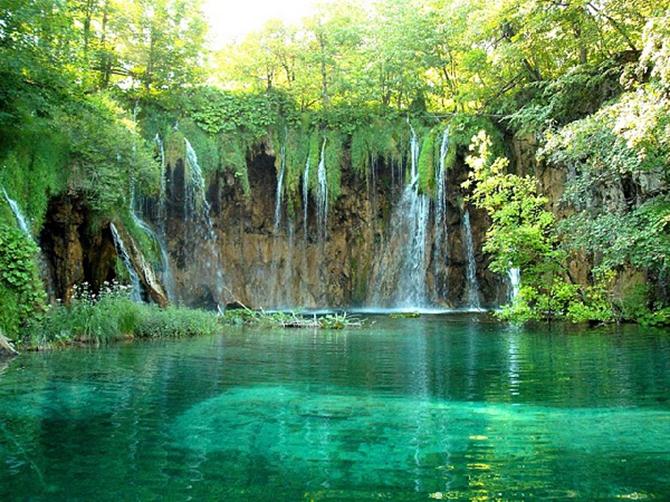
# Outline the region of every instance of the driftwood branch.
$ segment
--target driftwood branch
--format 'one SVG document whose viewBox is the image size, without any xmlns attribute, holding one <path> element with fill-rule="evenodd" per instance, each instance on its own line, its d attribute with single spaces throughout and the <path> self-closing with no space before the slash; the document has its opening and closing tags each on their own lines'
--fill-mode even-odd
<svg viewBox="0 0 670 502">
<path fill-rule="evenodd" d="M 13 356 L 19 354 L 11 343 L 4 335 L 0 330 L 0 355 L 3 351 Z"/>
</svg>

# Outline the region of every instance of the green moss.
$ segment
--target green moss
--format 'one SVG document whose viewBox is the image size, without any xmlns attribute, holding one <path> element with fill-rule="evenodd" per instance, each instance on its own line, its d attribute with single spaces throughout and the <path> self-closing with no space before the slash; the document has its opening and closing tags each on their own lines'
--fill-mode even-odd
<svg viewBox="0 0 670 502">
<path fill-rule="evenodd" d="M 367 177 L 371 168 L 377 164 L 379 160 L 383 160 L 390 164 L 401 162 L 403 151 L 407 150 L 402 141 L 409 141 L 407 133 L 402 129 L 407 129 L 407 124 L 393 117 L 379 117 L 361 125 L 352 132 L 350 148 L 352 170 L 361 177 Z"/>
<path fill-rule="evenodd" d="M 180 130 L 174 129 L 170 129 L 164 139 L 165 161 L 169 166 L 174 167 L 179 159 L 184 159 L 186 154 L 185 143 L 185 136 Z"/>
<path fill-rule="evenodd" d="M 130 213 L 129 208 L 120 214 L 121 224 L 122 228 L 126 230 L 146 261 L 151 264 L 154 270 L 158 270 L 162 267 L 160 243 L 152 236 L 140 227 Z"/>
<path fill-rule="evenodd" d="M 34 233 L 39 233 L 43 224 L 47 209 L 49 197 L 61 191 L 65 185 L 65 158 L 66 150 L 61 137 L 58 133 L 29 129 L 20 130 L 18 141 L 5 155 L 0 161 L 0 185 L 5 188 L 10 196 L 15 199 L 30 222 Z M 4 196 L 0 200 L 0 205 L 5 205 Z"/>
<path fill-rule="evenodd" d="M 289 214 L 294 214 L 301 204 L 302 177 L 304 173 L 306 162 L 309 154 L 310 140 L 309 134 L 303 127 L 288 129 L 285 141 L 286 170 L 284 182 L 285 184 L 285 193 Z"/>
<path fill-rule="evenodd" d="M 0 283 L 0 334 L 4 333 L 11 339 L 15 338 L 19 332 L 21 326 L 22 320 L 25 316 L 23 312 L 22 303 L 17 290 L 9 288 Z"/>
<path fill-rule="evenodd" d="M 125 204 L 129 188 L 133 184 L 141 193 L 157 193 L 160 185 L 160 167 L 153 155 L 153 148 L 135 131 L 135 125 L 118 105 L 105 95 L 96 95 L 89 98 L 85 103 L 71 110 L 65 110 L 58 115 L 57 126 L 67 133 L 68 151 L 68 166 L 67 179 L 68 189 L 82 195 L 91 210 L 105 214 L 112 214 Z"/>
<path fill-rule="evenodd" d="M 436 137 L 436 131 L 434 128 L 424 136 L 418 161 L 419 189 L 422 193 L 432 196 L 434 195 L 435 181 L 436 149 L 435 145 Z M 437 150 L 437 156 L 439 156 L 439 147 Z"/>
<path fill-rule="evenodd" d="M 248 175 L 247 160 L 247 153 L 251 145 L 249 138 L 245 135 L 228 132 L 219 134 L 218 140 L 221 169 L 232 173 L 242 188 L 245 195 L 250 195 L 250 187 Z"/>
<path fill-rule="evenodd" d="M 325 161 L 327 177 L 328 193 L 330 201 L 333 202 L 337 200 L 341 193 L 341 177 L 344 151 L 343 138 L 339 131 L 327 131 L 326 136 Z"/>
<path fill-rule="evenodd" d="M 218 137 L 207 133 L 202 129 L 191 119 L 184 119 L 179 122 L 179 129 L 192 146 L 198 157 L 198 162 L 205 176 L 216 171 L 222 166 L 227 167 L 222 161 Z"/>
</svg>

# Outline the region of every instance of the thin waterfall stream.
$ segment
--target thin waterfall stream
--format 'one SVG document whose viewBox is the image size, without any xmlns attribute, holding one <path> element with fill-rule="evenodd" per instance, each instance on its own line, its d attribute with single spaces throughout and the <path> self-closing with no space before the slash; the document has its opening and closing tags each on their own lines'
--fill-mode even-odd
<svg viewBox="0 0 670 502">
<path fill-rule="evenodd" d="M 436 193 L 433 228 L 434 234 L 433 261 L 433 272 L 436 282 L 443 273 L 442 271 L 448 262 L 448 238 L 447 215 L 447 168 L 446 163 L 449 150 L 449 129 L 447 126 L 443 133 L 440 146 L 439 161 L 435 178 L 435 185 Z M 448 291 L 448 286 L 446 276 L 439 285 L 446 295 Z"/>
<path fill-rule="evenodd" d="M 322 144 L 319 163 L 317 169 L 317 178 L 318 188 L 316 196 L 318 238 L 322 242 L 325 240 L 327 232 L 327 227 L 329 203 L 328 198 L 329 197 L 328 190 L 326 163 L 325 155 L 326 149 L 326 138 L 324 138 Z"/>
<path fill-rule="evenodd" d="M 463 235 L 464 249 L 466 256 L 466 295 L 467 307 L 473 310 L 481 310 L 479 290 L 479 285 L 477 277 L 477 272 L 473 238 L 469 211 L 465 208 L 462 225 Z"/>
<path fill-rule="evenodd" d="M 131 299 L 136 302 L 142 302 L 142 288 L 140 280 L 131 259 L 124 242 L 114 223 L 110 223 L 109 227 L 112 234 L 116 250 L 124 265 L 130 278 L 131 286 Z"/>
<path fill-rule="evenodd" d="M 269 284 L 270 299 L 269 304 L 274 308 L 280 307 L 280 303 L 286 303 L 286 295 L 281 295 L 280 273 L 281 251 L 282 245 L 280 232 L 282 224 L 283 204 L 284 181 L 286 165 L 286 146 L 283 144 L 280 150 L 279 167 L 277 174 L 277 180 L 275 194 L 275 206 L 274 211 L 273 234 L 271 249 L 272 254 L 269 274 L 268 278 Z M 289 269 L 293 265 L 288 260 L 284 265 L 285 269 Z M 289 242 L 289 252 L 291 251 L 290 246 L 293 244 Z M 280 300 L 280 296 L 285 297 Z"/>
<path fill-rule="evenodd" d="M 303 225 L 304 237 L 305 241 L 307 240 L 308 226 L 309 193 L 309 185 L 310 163 L 310 159 L 308 155 L 305 166 L 302 182 L 302 192 L 303 214 Z"/>
<path fill-rule="evenodd" d="M 174 302 L 175 298 L 175 285 L 170 263 L 169 255 L 165 238 L 153 229 L 150 224 L 145 221 L 141 215 L 141 211 L 136 207 L 134 189 L 131 193 L 130 213 L 134 223 L 149 239 L 157 245 L 160 254 L 161 266 L 160 275 L 161 281 L 169 300 Z"/>
<path fill-rule="evenodd" d="M 404 188 L 399 202 L 392 215 L 390 225 L 390 235 L 372 281 L 372 303 L 376 306 L 391 306 L 397 308 L 420 308 L 427 305 L 426 288 L 427 246 L 430 209 L 430 198 L 420 192 L 418 166 L 420 147 L 419 139 L 413 127 L 409 124 L 411 132 L 408 158 L 410 165 L 409 179 Z"/>
<path fill-rule="evenodd" d="M 514 300 L 518 297 L 520 291 L 521 283 L 521 276 L 520 269 L 516 267 L 511 267 L 508 271 L 509 292 L 508 297 L 511 304 Z"/>
<path fill-rule="evenodd" d="M 284 181 L 286 165 L 286 146 L 282 145 L 280 153 L 280 168 L 277 177 L 277 182 L 275 196 L 274 224 L 273 227 L 274 233 L 277 234 L 281 225 L 282 219 L 282 207 L 284 187 Z"/>
<path fill-rule="evenodd" d="M 30 240 L 34 240 L 32 234 L 30 227 L 30 223 L 23 213 L 17 201 L 11 198 L 8 194 L 4 186 L 2 189 L 4 197 L 16 219 L 18 225 L 20 229 Z"/>
<path fill-rule="evenodd" d="M 205 187 L 205 180 L 196 153 L 188 139 L 184 137 L 186 150 L 186 165 L 189 176 L 185 172 L 184 189 L 184 214 L 187 231 L 192 227 L 196 229 L 204 226 L 205 233 L 200 232 L 197 236 L 204 245 L 205 258 L 204 256 L 207 271 L 214 280 L 213 286 L 216 294 L 216 302 L 220 304 L 224 298 L 224 276 L 221 266 L 216 232 L 215 232 L 210 213 L 210 205 L 206 198 Z"/>
</svg>

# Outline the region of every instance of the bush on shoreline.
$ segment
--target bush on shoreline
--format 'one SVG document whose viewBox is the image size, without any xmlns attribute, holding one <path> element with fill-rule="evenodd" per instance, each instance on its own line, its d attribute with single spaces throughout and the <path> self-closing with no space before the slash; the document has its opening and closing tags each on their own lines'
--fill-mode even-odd
<svg viewBox="0 0 670 502">
<path fill-rule="evenodd" d="M 19 346 L 28 350 L 38 350 L 79 343 L 92 343 L 98 345 L 124 339 L 140 338 L 179 337 L 214 334 L 220 331 L 220 325 L 215 314 L 207 311 L 177 307 L 170 307 L 162 309 L 156 305 L 136 303 L 129 299 L 127 287 L 109 283 L 99 294 L 92 293 L 84 283 L 77 290 L 70 305 L 58 304 L 50 307 L 47 312 L 33 319 L 27 326 L 19 340 Z"/>
<path fill-rule="evenodd" d="M 86 282 L 76 288 L 72 301 L 67 305 L 59 303 L 48 308 L 45 312 L 30 320 L 17 341 L 18 348 L 25 350 L 43 350 L 77 344 L 90 344 L 101 345 L 121 340 L 134 339 L 175 338 L 217 334 L 226 326 L 256 326 L 270 328 L 311 328 L 331 330 L 363 326 L 363 321 L 345 314 L 337 314 L 318 317 L 306 317 L 291 313 L 269 313 L 247 309 L 231 310 L 221 315 L 211 311 L 174 306 L 162 308 L 157 305 L 133 302 L 129 296 L 129 287 L 114 283 L 108 284 L 98 293 L 92 292 Z"/>
</svg>

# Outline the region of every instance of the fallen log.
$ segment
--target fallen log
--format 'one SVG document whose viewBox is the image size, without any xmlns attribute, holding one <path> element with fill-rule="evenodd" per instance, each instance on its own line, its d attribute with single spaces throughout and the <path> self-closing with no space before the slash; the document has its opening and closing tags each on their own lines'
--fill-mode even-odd
<svg viewBox="0 0 670 502">
<path fill-rule="evenodd" d="M 19 354 L 11 343 L 4 335 L 0 329 L 0 356 L 6 353 L 7 355 L 14 356 Z"/>
</svg>

